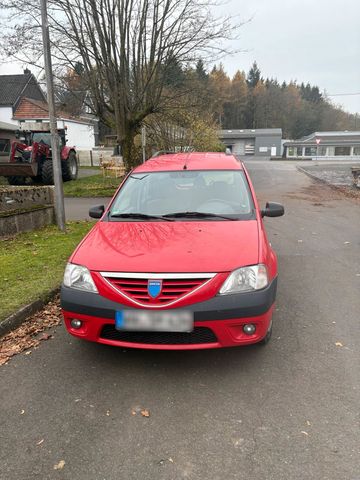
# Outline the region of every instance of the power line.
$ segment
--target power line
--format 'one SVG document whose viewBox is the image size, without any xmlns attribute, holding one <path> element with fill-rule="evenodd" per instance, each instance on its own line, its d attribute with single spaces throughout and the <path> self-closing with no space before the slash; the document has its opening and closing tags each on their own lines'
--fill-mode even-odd
<svg viewBox="0 0 360 480">
<path fill-rule="evenodd" d="M 344 93 L 330 94 L 326 93 L 326 96 L 353 96 L 360 95 L 360 92 L 356 92 L 352 93 Z"/>
</svg>

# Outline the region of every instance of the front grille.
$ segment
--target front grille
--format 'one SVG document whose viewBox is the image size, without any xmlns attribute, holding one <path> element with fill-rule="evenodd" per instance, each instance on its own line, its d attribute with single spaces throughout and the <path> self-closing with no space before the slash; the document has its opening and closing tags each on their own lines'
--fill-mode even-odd
<svg viewBox="0 0 360 480">
<path fill-rule="evenodd" d="M 106 324 L 102 329 L 100 337 L 104 339 L 126 342 L 133 343 L 159 345 L 187 345 L 200 344 L 215 343 L 217 342 L 217 338 L 211 329 L 206 327 L 195 327 L 192 332 L 144 332 L 122 331 L 116 330 L 114 325 Z"/>
<path fill-rule="evenodd" d="M 104 274 L 104 278 L 113 285 L 116 289 L 137 302 L 144 304 L 165 305 L 179 299 L 194 290 L 210 278 L 185 278 L 163 279 L 161 293 L 155 299 L 150 296 L 148 292 L 148 278 L 124 278 L 106 277 Z"/>
</svg>

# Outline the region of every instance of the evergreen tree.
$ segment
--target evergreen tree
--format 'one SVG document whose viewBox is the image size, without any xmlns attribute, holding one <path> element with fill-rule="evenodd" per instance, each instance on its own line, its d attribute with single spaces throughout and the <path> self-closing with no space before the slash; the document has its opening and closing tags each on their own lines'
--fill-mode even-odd
<svg viewBox="0 0 360 480">
<path fill-rule="evenodd" d="M 184 84 L 185 76 L 181 64 L 175 56 L 170 56 L 167 61 L 163 66 L 164 74 L 164 85 L 168 87 L 179 87 Z"/>
<path fill-rule="evenodd" d="M 255 60 L 251 68 L 248 73 L 247 79 L 247 83 L 250 88 L 254 88 L 257 85 L 261 78 L 261 72 L 257 65 L 257 63 Z"/>
<path fill-rule="evenodd" d="M 205 81 L 208 79 L 208 75 L 205 69 L 204 63 L 202 59 L 200 58 L 197 62 L 195 69 L 197 76 L 200 81 Z"/>
</svg>

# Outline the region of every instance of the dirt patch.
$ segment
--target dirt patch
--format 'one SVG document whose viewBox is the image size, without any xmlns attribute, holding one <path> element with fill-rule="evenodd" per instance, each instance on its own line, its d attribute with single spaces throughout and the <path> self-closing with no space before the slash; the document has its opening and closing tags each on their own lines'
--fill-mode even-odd
<svg viewBox="0 0 360 480">
<path fill-rule="evenodd" d="M 328 207 L 332 205 L 325 205 L 324 202 L 329 202 L 341 200 L 345 198 L 349 198 L 360 202 L 360 190 L 358 191 L 351 187 L 336 187 L 315 182 L 310 185 L 302 188 L 296 193 L 288 192 L 285 196 L 292 199 L 309 201 L 315 206 L 324 206 Z"/>
</svg>

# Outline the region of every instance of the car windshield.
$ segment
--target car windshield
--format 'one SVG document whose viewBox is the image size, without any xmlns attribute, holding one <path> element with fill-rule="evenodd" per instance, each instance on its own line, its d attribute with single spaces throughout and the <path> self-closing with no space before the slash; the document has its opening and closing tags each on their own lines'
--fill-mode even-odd
<svg viewBox="0 0 360 480">
<path fill-rule="evenodd" d="M 33 143 L 37 142 L 38 143 L 42 142 L 50 146 L 51 146 L 51 134 L 47 132 L 35 132 L 37 133 L 33 133 L 32 138 Z"/>
<path fill-rule="evenodd" d="M 253 217 L 253 204 L 247 181 L 243 172 L 239 170 L 206 170 L 200 171 L 185 170 L 181 171 L 174 171 L 139 173 L 130 175 L 116 197 L 111 207 L 108 218 L 116 220 L 130 218 L 152 216 L 181 219 L 202 217 L 211 220 L 217 218 L 244 219 Z"/>
<path fill-rule="evenodd" d="M 47 132 L 34 132 L 32 135 L 32 142 L 35 143 L 44 143 L 51 147 L 51 133 Z M 63 135 L 59 132 L 59 141 L 61 146 L 65 145 L 64 144 L 64 139 Z"/>
</svg>

